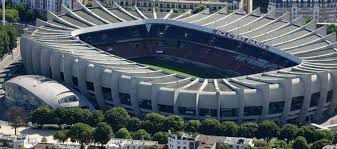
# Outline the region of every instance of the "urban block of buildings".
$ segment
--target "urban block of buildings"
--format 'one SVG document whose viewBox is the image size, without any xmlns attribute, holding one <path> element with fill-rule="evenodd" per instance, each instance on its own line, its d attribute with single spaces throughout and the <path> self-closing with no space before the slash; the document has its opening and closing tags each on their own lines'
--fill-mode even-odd
<svg viewBox="0 0 337 149">
<path fill-rule="evenodd" d="M 332 23 L 336 23 L 337 19 L 337 1 L 335 0 L 270 0 L 269 3 L 268 7 L 268 11 L 273 13 L 274 17 L 278 17 L 281 16 L 287 12 L 289 12 L 292 20 L 300 16 L 302 16 L 307 19 L 314 19 L 320 22 L 327 23 L 325 22 Z"/>
<path fill-rule="evenodd" d="M 167 142 L 168 149 L 221 149 L 223 145 L 227 145 L 232 149 L 242 149 L 246 146 L 254 147 L 254 142 L 252 138 L 232 137 L 214 136 L 208 135 L 204 135 L 200 134 L 195 136 L 190 134 L 185 133 L 181 133 L 179 134 L 171 134 L 168 138 L 168 144 Z"/>
</svg>

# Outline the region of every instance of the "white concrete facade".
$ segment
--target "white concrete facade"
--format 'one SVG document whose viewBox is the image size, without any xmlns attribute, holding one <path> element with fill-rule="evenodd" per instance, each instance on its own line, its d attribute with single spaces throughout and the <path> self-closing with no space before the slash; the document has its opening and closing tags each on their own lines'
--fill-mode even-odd
<svg viewBox="0 0 337 149">
<path fill-rule="evenodd" d="M 336 35 L 326 35 L 323 28 L 315 29 L 311 24 L 301 27 L 297 24 L 303 25 L 303 18 L 287 23 L 278 21 L 285 20 L 285 16 L 275 19 L 269 18 L 265 15 L 259 16 L 255 11 L 251 14 L 241 14 L 237 11 L 230 15 L 225 15 L 223 19 L 230 19 L 235 24 L 249 18 L 251 22 L 239 27 L 243 36 L 250 37 L 261 40 L 270 34 L 277 38 L 265 42 L 273 47 L 274 52 L 301 59 L 301 63 L 293 67 L 274 71 L 240 77 L 221 79 L 210 79 L 192 78 L 171 74 L 164 73 L 144 67 L 102 51 L 84 43 L 74 36 L 85 30 L 88 31 L 118 26 L 113 24 L 107 25 L 99 25 L 86 23 L 89 27 L 84 27 L 75 22 L 66 21 L 64 17 L 49 14 L 48 22 L 39 21 L 40 27 L 30 34 L 23 35 L 21 39 L 21 50 L 25 67 L 30 74 L 41 74 L 63 82 L 79 90 L 82 94 L 94 99 L 100 108 L 105 109 L 111 106 L 124 106 L 129 112 L 139 115 L 152 111 L 164 114 L 178 114 L 188 118 L 205 118 L 211 116 L 221 120 L 246 121 L 257 121 L 267 119 L 279 120 L 281 122 L 292 120 L 306 121 L 311 120 L 310 116 L 317 118 L 321 117 L 324 113 L 331 113 L 335 110 L 337 102 L 336 92 L 337 76 L 335 64 L 333 64 L 336 45 Z M 194 17 L 200 14 L 195 14 L 174 22 L 173 19 L 154 19 L 154 21 L 184 25 L 178 21 L 191 22 Z M 220 28 L 225 31 L 237 30 L 236 25 L 228 24 Z M 264 25 L 250 29 L 262 19 L 270 20 Z M 89 20 L 72 15 L 83 23 Z M 53 24 L 55 20 L 62 21 L 64 26 Z M 207 29 L 203 27 L 197 28 L 199 21 L 194 21 L 196 25 L 191 25 L 197 29 Z M 72 11 L 64 11 L 66 15 L 71 15 Z M 123 24 L 132 24 L 138 21 L 131 21 Z M 220 23 L 222 19 L 212 20 Z M 209 25 L 213 21 L 207 18 Z M 127 11 L 119 7 L 127 15 Z M 266 34 L 259 38 L 258 34 Z M 123 104 L 126 100 L 130 105 Z M 104 12 L 104 6 L 99 5 Z M 112 12 L 110 16 L 116 18 Z M 166 108 L 172 110 L 167 113 Z M 269 28 L 268 32 L 262 31 Z M 143 108 L 144 103 L 148 108 Z M 277 23 L 281 24 L 277 28 Z M 320 43 L 325 45 L 315 45 Z M 323 53 L 316 52 L 327 51 Z M 208 18 L 216 17 L 215 15 Z"/>
</svg>

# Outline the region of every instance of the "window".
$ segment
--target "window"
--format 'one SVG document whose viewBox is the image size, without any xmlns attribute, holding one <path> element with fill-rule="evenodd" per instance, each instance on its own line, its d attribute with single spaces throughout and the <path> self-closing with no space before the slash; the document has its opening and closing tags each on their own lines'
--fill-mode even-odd
<svg viewBox="0 0 337 149">
<path fill-rule="evenodd" d="M 310 107 L 312 107 L 317 106 L 320 99 L 320 92 L 318 92 L 311 95 Z"/>
<path fill-rule="evenodd" d="M 72 79 L 73 84 L 74 86 L 78 86 L 78 78 L 73 76 Z"/>
<path fill-rule="evenodd" d="M 236 109 L 224 108 L 219 109 L 221 110 L 220 113 L 221 117 L 233 117 L 238 116 L 238 112 L 239 114 L 238 110 L 240 109 Z"/>
<path fill-rule="evenodd" d="M 168 105 L 164 105 L 158 104 L 158 108 L 160 112 L 173 113 L 173 106 Z"/>
<path fill-rule="evenodd" d="M 140 100 L 139 105 L 139 107 L 145 109 L 152 110 L 152 105 L 151 100 L 143 99 L 144 100 Z"/>
<path fill-rule="evenodd" d="M 179 114 L 190 115 L 195 115 L 196 113 L 195 111 L 195 107 L 178 107 L 178 110 Z"/>
<path fill-rule="evenodd" d="M 86 86 L 87 90 L 92 91 L 94 91 L 94 84 L 92 82 L 86 81 Z"/>
<path fill-rule="evenodd" d="M 125 105 L 129 105 L 129 106 L 133 105 L 131 103 L 131 98 L 129 94 L 123 93 L 119 93 L 120 102 Z"/>
<path fill-rule="evenodd" d="M 262 111 L 263 107 L 261 106 L 246 106 L 248 107 L 244 107 L 244 116 L 257 116 L 262 114 Z"/>
<path fill-rule="evenodd" d="M 282 101 L 278 102 L 271 102 L 269 105 L 269 109 L 268 114 L 272 114 L 281 113 L 283 112 L 284 102 L 285 101 Z"/>
<path fill-rule="evenodd" d="M 298 97 L 294 97 L 292 98 L 291 107 L 291 111 L 298 110 L 300 110 L 302 106 L 304 98 L 304 96 L 300 96 Z"/>
<path fill-rule="evenodd" d="M 217 115 L 217 110 L 215 109 L 211 109 L 199 108 L 199 115 L 202 116 L 211 116 L 216 117 Z"/>
<path fill-rule="evenodd" d="M 331 102 L 332 100 L 333 91 L 331 89 L 329 92 L 328 90 L 326 102 Z"/>
<path fill-rule="evenodd" d="M 112 97 L 111 88 L 102 87 L 103 97 L 106 101 L 107 100 L 112 101 Z"/>
<path fill-rule="evenodd" d="M 64 81 L 64 73 L 62 72 L 60 72 L 61 81 Z"/>
</svg>

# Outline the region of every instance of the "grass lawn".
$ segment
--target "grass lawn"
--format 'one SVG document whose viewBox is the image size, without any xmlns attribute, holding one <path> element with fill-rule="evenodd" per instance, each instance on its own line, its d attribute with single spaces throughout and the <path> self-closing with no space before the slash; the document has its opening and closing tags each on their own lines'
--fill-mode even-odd
<svg viewBox="0 0 337 149">
<path fill-rule="evenodd" d="M 141 58 L 129 59 L 131 60 L 153 68 L 156 69 L 162 70 L 168 72 L 186 76 L 189 77 L 211 78 L 225 78 L 229 76 L 225 74 L 216 70 L 202 67 L 194 64 L 184 63 L 177 62 L 172 60 L 159 58 L 151 57 L 143 57 L 145 58 Z"/>
</svg>

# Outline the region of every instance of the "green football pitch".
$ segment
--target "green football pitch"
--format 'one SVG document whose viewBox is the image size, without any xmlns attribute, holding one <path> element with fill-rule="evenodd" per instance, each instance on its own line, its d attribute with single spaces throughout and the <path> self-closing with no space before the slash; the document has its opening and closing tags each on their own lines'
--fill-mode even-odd
<svg viewBox="0 0 337 149">
<path fill-rule="evenodd" d="M 166 72 L 174 73 L 185 76 L 190 77 L 209 78 L 225 78 L 230 76 L 216 70 L 203 67 L 194 64 L 186 63 L 182 63 L 167 59 L 152 57 L 142 57 L 144 58 L 139 58 L 131 59 L 129 60 L 134 61 L 143 64 L 143 65 L 151 67 L 155 69 L 162 70 Z"/>
</svg>

